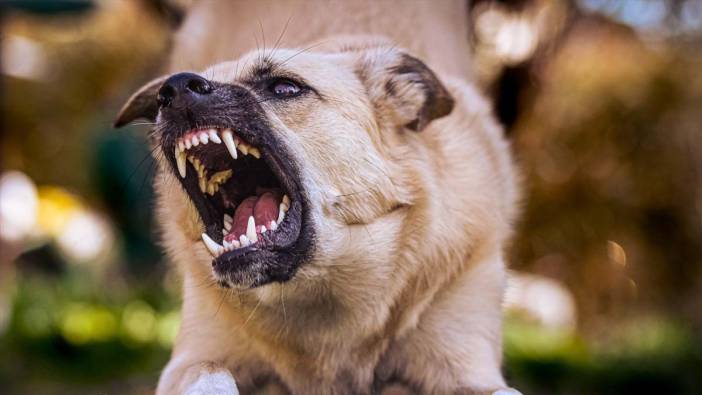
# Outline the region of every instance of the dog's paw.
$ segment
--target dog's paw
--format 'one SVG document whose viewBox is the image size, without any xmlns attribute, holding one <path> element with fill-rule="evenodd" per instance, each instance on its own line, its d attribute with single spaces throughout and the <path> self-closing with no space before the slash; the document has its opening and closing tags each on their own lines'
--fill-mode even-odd
<svg viewBox="0 0 702 395">
<path fill-rule="evenodd" d="M 234 379 L 230 373 L 222 370 L 200 375 L 196 381 L 188 387 L 184 393 L 184 395 L 239 395 L 239 393 Z"/>
<path fill-rule="evenodd" d="M 521 392 L 518 391 L 514 389 L 508 388 L 510 389 L 501 389 L 496 391 L 491 394 L 493 395 L 522 395 Z"/>
</svg>

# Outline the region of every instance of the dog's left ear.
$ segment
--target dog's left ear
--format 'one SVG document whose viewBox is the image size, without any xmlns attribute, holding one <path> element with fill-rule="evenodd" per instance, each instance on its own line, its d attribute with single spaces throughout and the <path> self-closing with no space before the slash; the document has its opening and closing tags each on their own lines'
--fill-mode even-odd
<svg viewBox="0 0 702 395">
<path fill-rule="evenodd" d="M 119 112 L 117 117 L 113 124 L 117 128 L 124 126 L 138 119 L 145 119 L 153 122 L 156 118 L 159 110 L 157 100 L 158 91 L 168 76 L 166 75 L 157 78 L 147 83 L 134 93 L 127 101 Z"/>
<path fill-rule="evenodd" d="M 450 114 L 454 106 L 454 99 L 440 81 L 433 71 L 417 58 L 399 51 L 382 49 L 377 52 L 368 54 L 358 66 L 357 73 L 365 85 L 372 101 L 381 117 L 388 118 L 399 126 L 403 126 L 414 131 L 421 131 L 433 120 Z"/>
</svg>

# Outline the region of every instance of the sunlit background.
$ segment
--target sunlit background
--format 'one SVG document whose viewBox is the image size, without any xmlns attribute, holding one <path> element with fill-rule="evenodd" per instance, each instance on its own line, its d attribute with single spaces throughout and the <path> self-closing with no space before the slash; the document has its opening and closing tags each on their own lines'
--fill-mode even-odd
<svg viewBox="0 0 702 395">
<path fill-rule="evenodd" d="M 524 178 L 523 216 L 509 254 L 513 271 L 506 299 L 505 353 L 507 377 L 526 394 L 702 394 L 702 0 L 533 0 L 511 1 L 475 0 L 470 7 L 472 58 L 478 83 L 490 97 L 511 141 Z M 134 89 L 158 74 L 167 63 L 171 34 L 181 16 L 178 7 L 188 1 L 148 0 L 78 0 L 61 2 L 45 0 L 6 1 L 0 4 L 0 57 L 2 105 L 0 151 L 0 392 L 4 394 L 150 394 L 172 344 L 179 324 L 179 284 L 157 246 L 152 217 L 152 162 L 143 126 L 115 132 L 110 125 L 118 108 Z"/>
</svg>

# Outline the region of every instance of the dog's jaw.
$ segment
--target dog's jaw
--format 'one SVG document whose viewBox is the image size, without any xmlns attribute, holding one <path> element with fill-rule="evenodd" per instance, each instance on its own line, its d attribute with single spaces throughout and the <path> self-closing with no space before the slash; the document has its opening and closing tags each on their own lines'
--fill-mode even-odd
<svg viewBox="0 0 702 395">
<path fill-rule="evenodd" d="M 222 287 L 252 288 L 276 281 L 286 281 L 293 277 L 298 268 L 311 254 L 314 230 L 308 217 L 308 199 L 300 179 L 299 162 L 270 127 L 264 111 L 250 93 L 241 87 L 222 83 L 212 83 L 213 93 L 219 95 L 215 104 L 187 112 L 187 117 L 180 113 L 161 111 L 154 135 L 166 161 L 164 169 L 175 177 L 197 212 L 197 216 L 204 229 L 201 233 L 202 244 L 212 256 L 212 272 L 217 283 Z"/>
</svg>

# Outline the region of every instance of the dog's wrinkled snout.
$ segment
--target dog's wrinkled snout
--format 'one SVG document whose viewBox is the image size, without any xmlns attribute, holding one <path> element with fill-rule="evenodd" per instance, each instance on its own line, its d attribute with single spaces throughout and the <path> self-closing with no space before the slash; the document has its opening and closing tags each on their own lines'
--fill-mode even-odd
<svg viewBox="0 0 702 395">
<path fill-rule="evenodd" d="M 157 99 L 160 108 L 170 108 L 183 109 L 200 103 L 206 100 L 212 91 L 212 86 L 208 80 L 196 74 L 183 72 L 175 74 L 168 78 L 159 89 Z"/>
</svg>

